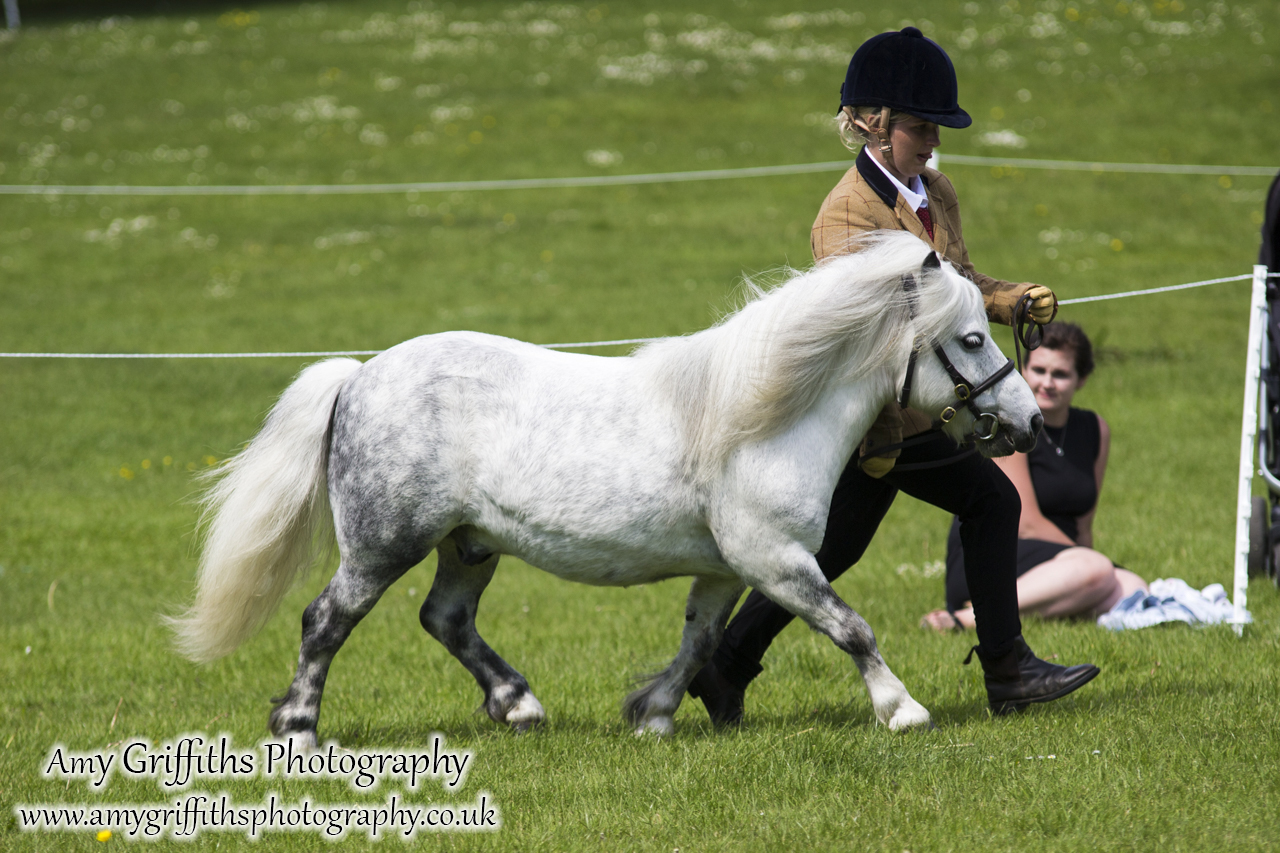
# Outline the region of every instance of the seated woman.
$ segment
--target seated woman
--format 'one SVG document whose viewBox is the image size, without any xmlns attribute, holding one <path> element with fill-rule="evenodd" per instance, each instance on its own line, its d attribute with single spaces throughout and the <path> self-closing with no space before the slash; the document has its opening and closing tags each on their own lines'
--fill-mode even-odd
<svg viewBox="0 0 1280 853">
<path fill-rule="evenodd" d="M 1019 453 L 995 460 L 1016 487 L 1023 502 L 1019 526 L 1017 591 L 1020 611 L 1048 618 L 1103 614 L 1136 589 L 1146 589 L 1146 582 L 1093 549 L 1092 523 L 1108 459 L 1109 429 L 1104 419 L 1091 411 L 1070 406 L 1075 393 L 1083 387 L 1094 366 L 1090 341 L 1078 325 L 1053 322 L 1044 328 L 1043 345 L 1030 353 L 1023 373 L 1044 416 L 1044 428 L 1036 447 L 1028 454 Z M 963 554 L 957 522 L 953 522 L 948 542 L 946 566 L 946 609 L 930 612 L 921 623 L 940 631 L 974 628 L 974 616 L 963 569 Z"/>
</svg>

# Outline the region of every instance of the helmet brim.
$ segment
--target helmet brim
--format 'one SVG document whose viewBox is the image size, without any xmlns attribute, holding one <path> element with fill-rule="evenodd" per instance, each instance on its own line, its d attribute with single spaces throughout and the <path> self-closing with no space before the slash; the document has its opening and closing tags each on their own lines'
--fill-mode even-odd
<svg viewBox="0 0 1280 853">
<path fill-rule="evenodd" d="M 951 128 L 962 129 L 971 126 L 973 118 L 965 111 L 957 107 L 954 112 L 942 113 L 911 112 L 911 114 L 919 118 Z"/>
<path fill-rule="evenodd" d="M 858 106 L 887 107 L 942 126 L 958 129 L 964 129 L 972 125 L 972 118 L 967 112 L 958 106 L 952 111 L 938 113 L 922 111 L 917 108 L 905 109 L 898 104 L 862 101 L 855 104 L 842 104 L 842 106 Z"/>
</svg>

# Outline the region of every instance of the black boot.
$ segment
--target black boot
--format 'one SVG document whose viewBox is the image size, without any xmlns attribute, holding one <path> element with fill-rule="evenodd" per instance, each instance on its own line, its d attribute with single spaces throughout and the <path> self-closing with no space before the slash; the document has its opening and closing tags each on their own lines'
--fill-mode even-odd
<svg viewBox="0 0 1280 853">
<path fill-rule="evenodd" d="M 718 727 L 741 725 L 744 709 L 745 691 L 728 680 L 718 669 L 713 661 L 709 661 L 695 676 L 688 688 L 689 695 L 702 700 L 714 725 Z"/>
<path fill-rule="evenodd" d="M 1001 715 L 1020 711 L 1028 705 L 1056 700 L 1072 692 L 1090 681 L 1100 673 L 1099 668 L 1089 663 L 1068 667 L 1051 664 L 1037 658 L 1019 633 L 1009 651 L 998 657 L 988 657 L 979 646 L 974 646 L 964 663 L 968 664 L 975 650 L 983 668 L 990 707 L 994 714 Z"/>
</svg>

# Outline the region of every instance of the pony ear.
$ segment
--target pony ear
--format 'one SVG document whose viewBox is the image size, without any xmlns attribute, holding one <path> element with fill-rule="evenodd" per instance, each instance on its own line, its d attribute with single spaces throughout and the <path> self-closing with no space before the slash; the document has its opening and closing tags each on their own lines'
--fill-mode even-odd
<svg viewBox="0 0 1280 853">
<path fill-rule="evenodd" d="M 941 266 L 940 260 L 936 252 L 931 251 L 924 260 L 922 266 L 922 270 L 939 270 Z"/>
</svg>

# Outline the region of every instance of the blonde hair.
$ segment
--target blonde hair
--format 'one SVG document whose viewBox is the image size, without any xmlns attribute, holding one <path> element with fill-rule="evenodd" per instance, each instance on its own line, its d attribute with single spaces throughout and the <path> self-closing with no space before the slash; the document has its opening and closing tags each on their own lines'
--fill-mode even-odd
<svg viewBox="0 0 1280 853">
<path fill-rule="evenodd" d="M 835 117 L 837 128 L 842 144 L 851 151 L 855 151 L 864 144 L 887 145 L 887 132 L 891 125 L 913 117 L 909 113 L 887 107 L 861 106 L 851 107 L 845 105 Z M 886 132 L 883 142 L 876 132 L 882 130 Z"/>
</svg>

